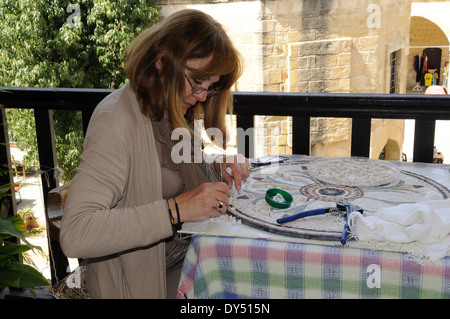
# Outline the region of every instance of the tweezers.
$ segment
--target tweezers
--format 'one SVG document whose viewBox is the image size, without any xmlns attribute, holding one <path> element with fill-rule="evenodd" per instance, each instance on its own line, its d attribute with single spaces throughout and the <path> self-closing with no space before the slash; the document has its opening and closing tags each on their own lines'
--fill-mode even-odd
<svg viewBox="0 0 450 319">
<path fill-rule="evenodd" d="M 273 164 L 277 164 L 287 162 L 285 161 L 289 160 L 289 157 L 285 156 L 274 155 L 272 156 L 268 156 L 260 158 L 250 160 L 250 163 L 251 167 L 256 167 L 269 165 Z"/>
</svg>

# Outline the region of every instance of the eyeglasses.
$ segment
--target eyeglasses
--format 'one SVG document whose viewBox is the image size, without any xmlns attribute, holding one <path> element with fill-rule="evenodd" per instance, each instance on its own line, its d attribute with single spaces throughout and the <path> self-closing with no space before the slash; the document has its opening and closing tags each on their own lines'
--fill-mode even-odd
<svg viewBox="0 0 450 319">
<path fill-rule="evenodd" d="M 205 88 L 200 86 L 193 86 L 186 74 L 185 75 L 185 76 L 192 90 L 192 94 L 200 94 L 206 91 L 207 93 L 207 98 L 211 97 L 218 94 L 218 91 L 213 87 L 212 86 L 208 89 Z"/>
</svg>

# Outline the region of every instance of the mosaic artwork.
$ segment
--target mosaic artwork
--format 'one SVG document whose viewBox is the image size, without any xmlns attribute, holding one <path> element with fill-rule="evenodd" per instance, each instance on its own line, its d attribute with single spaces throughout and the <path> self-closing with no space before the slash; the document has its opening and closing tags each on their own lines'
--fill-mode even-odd
<svg viewBox="0 0 450 319">
<path fill-rule="evenodd" d="M 335 208 L 337 202 L 347 202 L 362 208 L 365 215 L 374 214 L 379 208 L 417 201 L 447 199 L 450 195 L 450 191 L 442 185 L 421 175 L 392 167 L 386 162 L 375 160 L 361 162 L 356 160 L 342 160 L 346 163 L 337 163 L 335 158 L 330 166 L 322 160 L 318 161 L 307 159 L 274 165 L 253 168 L 250 176 L 243 184 L 241 191 L 234 191 L 230 199 L 229 214 L 246 225 L 276 234 L 286 236 L 324 240 L 336 240 L 340 238 L 345 224 L 345 216 L 341 214 L 327 214 L 307 217 L 283 224 L 278 224 L 277 219 L 301 212 L 321 208 Z M 270 206 L 265 199 L 266 191 L 272 188 L 282 189 L 292 195 L 293 201 L 289 208 L 280 209 Z M 317 173 L 320 166 L 331 168 L 326 174 Z M 343 186 L 335 177 L 342 176 Z M 360 177 L 355 180 L 350 174 Z M 310 173 L 311 168 L 315 173 Z M 384 174 L 388 170 L 389 174 Z"/>
</svg>

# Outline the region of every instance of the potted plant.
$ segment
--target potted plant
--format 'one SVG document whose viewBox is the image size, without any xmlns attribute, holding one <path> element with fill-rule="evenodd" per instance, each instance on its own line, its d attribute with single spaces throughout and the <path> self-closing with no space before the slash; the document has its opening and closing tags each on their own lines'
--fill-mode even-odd
<svg viewBox="0 0 450 319">
<path fill-rule="evenodd" d="M 0 299 L 4 298 L 5 287 L 18 288 L 25 288 L 30 289 L 30 293 L 35 296 L 33 288 L 40 286 L 49 286 L 50 282 L 38 271 L 32 267 L 22 263 L 17 260 L 16 256 L 24 252 L 31 250 L 43 250 L 39 247 L 31 244 L 24 238 L 23 229 L 24 224 L 20 216 L 17 215 L 11 218 L 2 212 L 4 208 L 3 204 L 8 201 L 7 197 L 10 189 L 19 185 L 10 182 L 6 184 L 0 185 Z M 0 175 L 7 173 L 4 168 L 0 168 Z M 0 89 L 0 93 L 7 93 L 7 91 Z M 19 238 L 23 243 L 18 243 Z"/>
<path fill-rule="evenodd" d="M 23 235 L 23 220 L 17 215 L 11 218 L 4 218 L 0 219 L 0 295 L 2 290 L 4 295 L 5 287 L 22 288 L 30 289 L 31 294 L 35 296 L 32 289 L 39 286 L 47 286 L 51 283 L 38 271 L 30 266 L 17 261 L 16 256 L 26 251 L 36 249 L 41 251 L 41 248 L 33 245 L 28 242 Z M 8 183 L 10 184 L 0 185 L 0 202 L 6 197 L 10 188 L 14 187 L 15 183 Z M 19 238 L 24 244 L 16 243 Z"/>
</svg>

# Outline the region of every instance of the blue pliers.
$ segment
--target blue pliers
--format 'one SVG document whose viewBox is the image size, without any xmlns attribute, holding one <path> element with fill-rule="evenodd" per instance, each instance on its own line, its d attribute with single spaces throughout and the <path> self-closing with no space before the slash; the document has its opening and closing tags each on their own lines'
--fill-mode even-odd
<svg viewBox="0 0 450 319">
<path fill-rule="evenodd" d="M 341 236 L 341 244 L 344 245 L 346 244 L 347 238 L 350 232 L 350 229 L 348 221 L 350 213 L 354 211 L 359 211 L 357 212 L 363 213 L 363 209 L 357 206 L 355 206 L 347 202 L 337 202 L 335 207 L 325 208 L 321 208 L 297 213 L 290 216 L 280 218 L 276 220 L 278 224 L 282 224 L 293 221 L 299 219 L 312 216 L 321 215 L 329 213 L 338 213 L 342 214 L 346 216 L 346 221 L 343 232 Z"/>
</svg>

